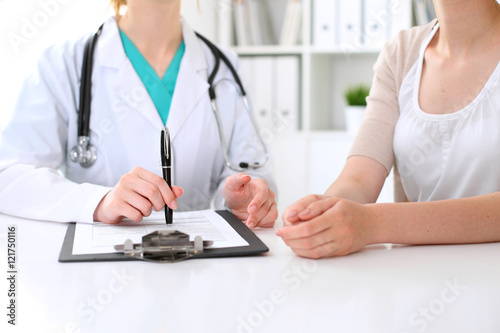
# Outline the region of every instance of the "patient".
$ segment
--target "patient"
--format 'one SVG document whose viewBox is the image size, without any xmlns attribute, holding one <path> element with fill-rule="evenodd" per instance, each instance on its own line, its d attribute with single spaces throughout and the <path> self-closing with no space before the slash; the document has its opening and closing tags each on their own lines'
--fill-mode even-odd
<svg viewBox="0 0 500 333">
<path fill-rule="evenodd" d="M 497 83 L 500 75 L 500 6 L 495 0 L 434 0 L 438 19 L 425 26 L 402 32 L 385 46 L 375 65 L 375 74 L 365 117 L 342 172 L 323 195 L 308 195 L 289 206 L 282 215 L 284 226 L 276 233 L 300 256 L 315 258 L 346 255 L 374 243 L 437 244 L 494 242 L 500 240 L 500 88 Z M 392 167 L 395 167 L 396 201 L 410 201 L 405 203 L 374 204 Z"/>
</svg>

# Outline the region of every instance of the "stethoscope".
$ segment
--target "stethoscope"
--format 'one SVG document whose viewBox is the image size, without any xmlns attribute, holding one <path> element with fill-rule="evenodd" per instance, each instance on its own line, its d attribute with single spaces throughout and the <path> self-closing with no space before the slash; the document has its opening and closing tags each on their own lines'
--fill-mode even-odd
<svg viewBox="0 0 500 333">
<path fill-rule="evenodd" d="M 235 171 L 239 172 L 262 167 L 269 161 L 269 152 L 259 132 L 254 118 L 251 112 L 245 90 L 237 73 L 231 63 L 220 49 L 200 34 L 196 33 L 197 37 L 201 39 L 210 49 L 215 59 L 215 64 L 213 69 L 208 78 L 209 89 L 208 91 L 211 102 L 210 105 L 215 117 L 226 166 Z M 228 155 L 228 144 L 223 133 L 221 121 L 216 102 L 216 95 L 214 85 L 214 80 L 219 69 L 221 60 L 224 62 L 232 74 L 234 80 L 239 88 L 240 94 L 242 98 L 244 107 L 248 114 L 260 144 L 263 149 L 265 157 L 263 162 L 257 163 L 240 162 L 238 166 L 233 165 L 230 161 Z M 87 40 L 85 45 L 80 90 L 79 112 L 78 117 L 78 140 L 77 145 L 72 148 L 70 152 L 70 160 L 75 163 L 79 163 L 83 167 L 87 168 L 93 165 L 97 158 L 97 152 L 95 147 L 90 142 L 90 127 L 91 81 L 93 62 L 93 55 L 97 41 L 102 31 L 104 23 L 93 36 Z"/>
</svg>

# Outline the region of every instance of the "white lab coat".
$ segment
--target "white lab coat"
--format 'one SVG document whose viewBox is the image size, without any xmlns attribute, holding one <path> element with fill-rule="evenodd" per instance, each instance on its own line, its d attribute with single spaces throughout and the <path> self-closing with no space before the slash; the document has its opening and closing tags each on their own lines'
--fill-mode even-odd
<svg viewBox="0 0 500 333">
<path fill-rule="evenodd" d="M 115 18 L 110 18 L 105 24 L 95 51 L 92 81 L 91 142 L 97 148 L 98 158 L 93 166 L 86 168 L 70 161 L 68 153 L 77 143 L 77 108 L 79 104 L 79 85 L 85 40 L 90 36 L 49 48 L 39 60 L 37 71 L 24 82 L 12 120 L 2 133 L 0 141 L 0 212 L 12 215 L 41 220 L 92 222 L 94 210 L 102 198 L 123 176 L 135 167 L 141 167 L 161 176 L 160 135 L 163 123 L 144 86 L 124 52 Z M 184 195 L 178 200 L 179 210 L 208 209 L 212 201 L 217 209 L 222 209 L 223 201 L 221 191 L 226 178 L 235 172 L 226 167 L 214 116 L 210 107 L 207 78 L 214 65 L 214 58 L 209 49 L 183 20 L 183 36 L 186 48 L 181 64 L 167 123 L 171 136 L 173 155 L 172 184 L 183 187 Z M 216 81 L 224 79 L 217 89 L 218 103 L 225 136 L 231 142 L 229 154 L 236 165 L 243 160 L 251 163 L 263 160 L 263 154 L 256 144 L 254 131 L 247 117 L 231 74 L 225 65 L 221 65 Z M 266 179 L 274 190 L 274 184 L 267 168 L 261 168 L 248 174 Z M 237 58 L 233 52 L 225 51 L 230 60 L 237 66 Z"/>
</svg>

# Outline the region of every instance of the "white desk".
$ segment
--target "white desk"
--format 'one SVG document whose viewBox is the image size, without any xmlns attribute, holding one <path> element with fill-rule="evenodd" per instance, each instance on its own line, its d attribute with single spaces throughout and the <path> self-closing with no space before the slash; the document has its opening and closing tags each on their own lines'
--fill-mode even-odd
<svg viewBox="0 0 500 333">
<path fill-rule="evenodd" d="M 7 282 L 5 277 L 0 280 L 1 332 L 282 332 L 496 332 L 500 332 L 500 243 L 471 245 L 398 247 L 372 246 L 361 252 L 344 257 L 314 261 L 298 257 L 270 230 L 256 230 L 257 235 L 271 248 L 267 256 L 190 260 L 174 264 L 156 264 L 141 262 L 59 263 L 57 259 L 66 229 L 65 224 L 24 220 L 0 215 L 0 259 L 5 276 L 7 271 L 7 225 L 17 224 L 18 268 L 17 327 L 7 326 Z"/>
</svg>

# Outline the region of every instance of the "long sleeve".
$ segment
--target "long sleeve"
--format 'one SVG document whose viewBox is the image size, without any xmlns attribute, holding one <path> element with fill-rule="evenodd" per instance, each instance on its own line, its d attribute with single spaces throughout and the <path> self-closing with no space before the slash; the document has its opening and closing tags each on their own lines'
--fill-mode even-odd
<svg viewBox="0 0 500 333">
<path fill-rule="evenodd" d="M 79 73 L 74 63 L 81 63 L 81 59 L 76 56 L 63 56 L 60 48 L 51 48 L 40 59 L 36 72 L 27 79 L 22 87 L 12 119 L 1 134 L 0 145 L 0 212 L 25 218 L 63 222 L 75 221 L 92 223 L 93 219 L 93 211 L 104 195 L 108 192 L 110 188 L 85 183 L 79 184 L 66 179 L 60 171 L 66 161 L 69 120 L 69 112 L 76 113 L 76 104 L 75 87 L 79 80 Z M 79 54 L 73 50 L 73 54 Z M 80 51 L 80 47 L 75 48 Z"/>
</svg>

